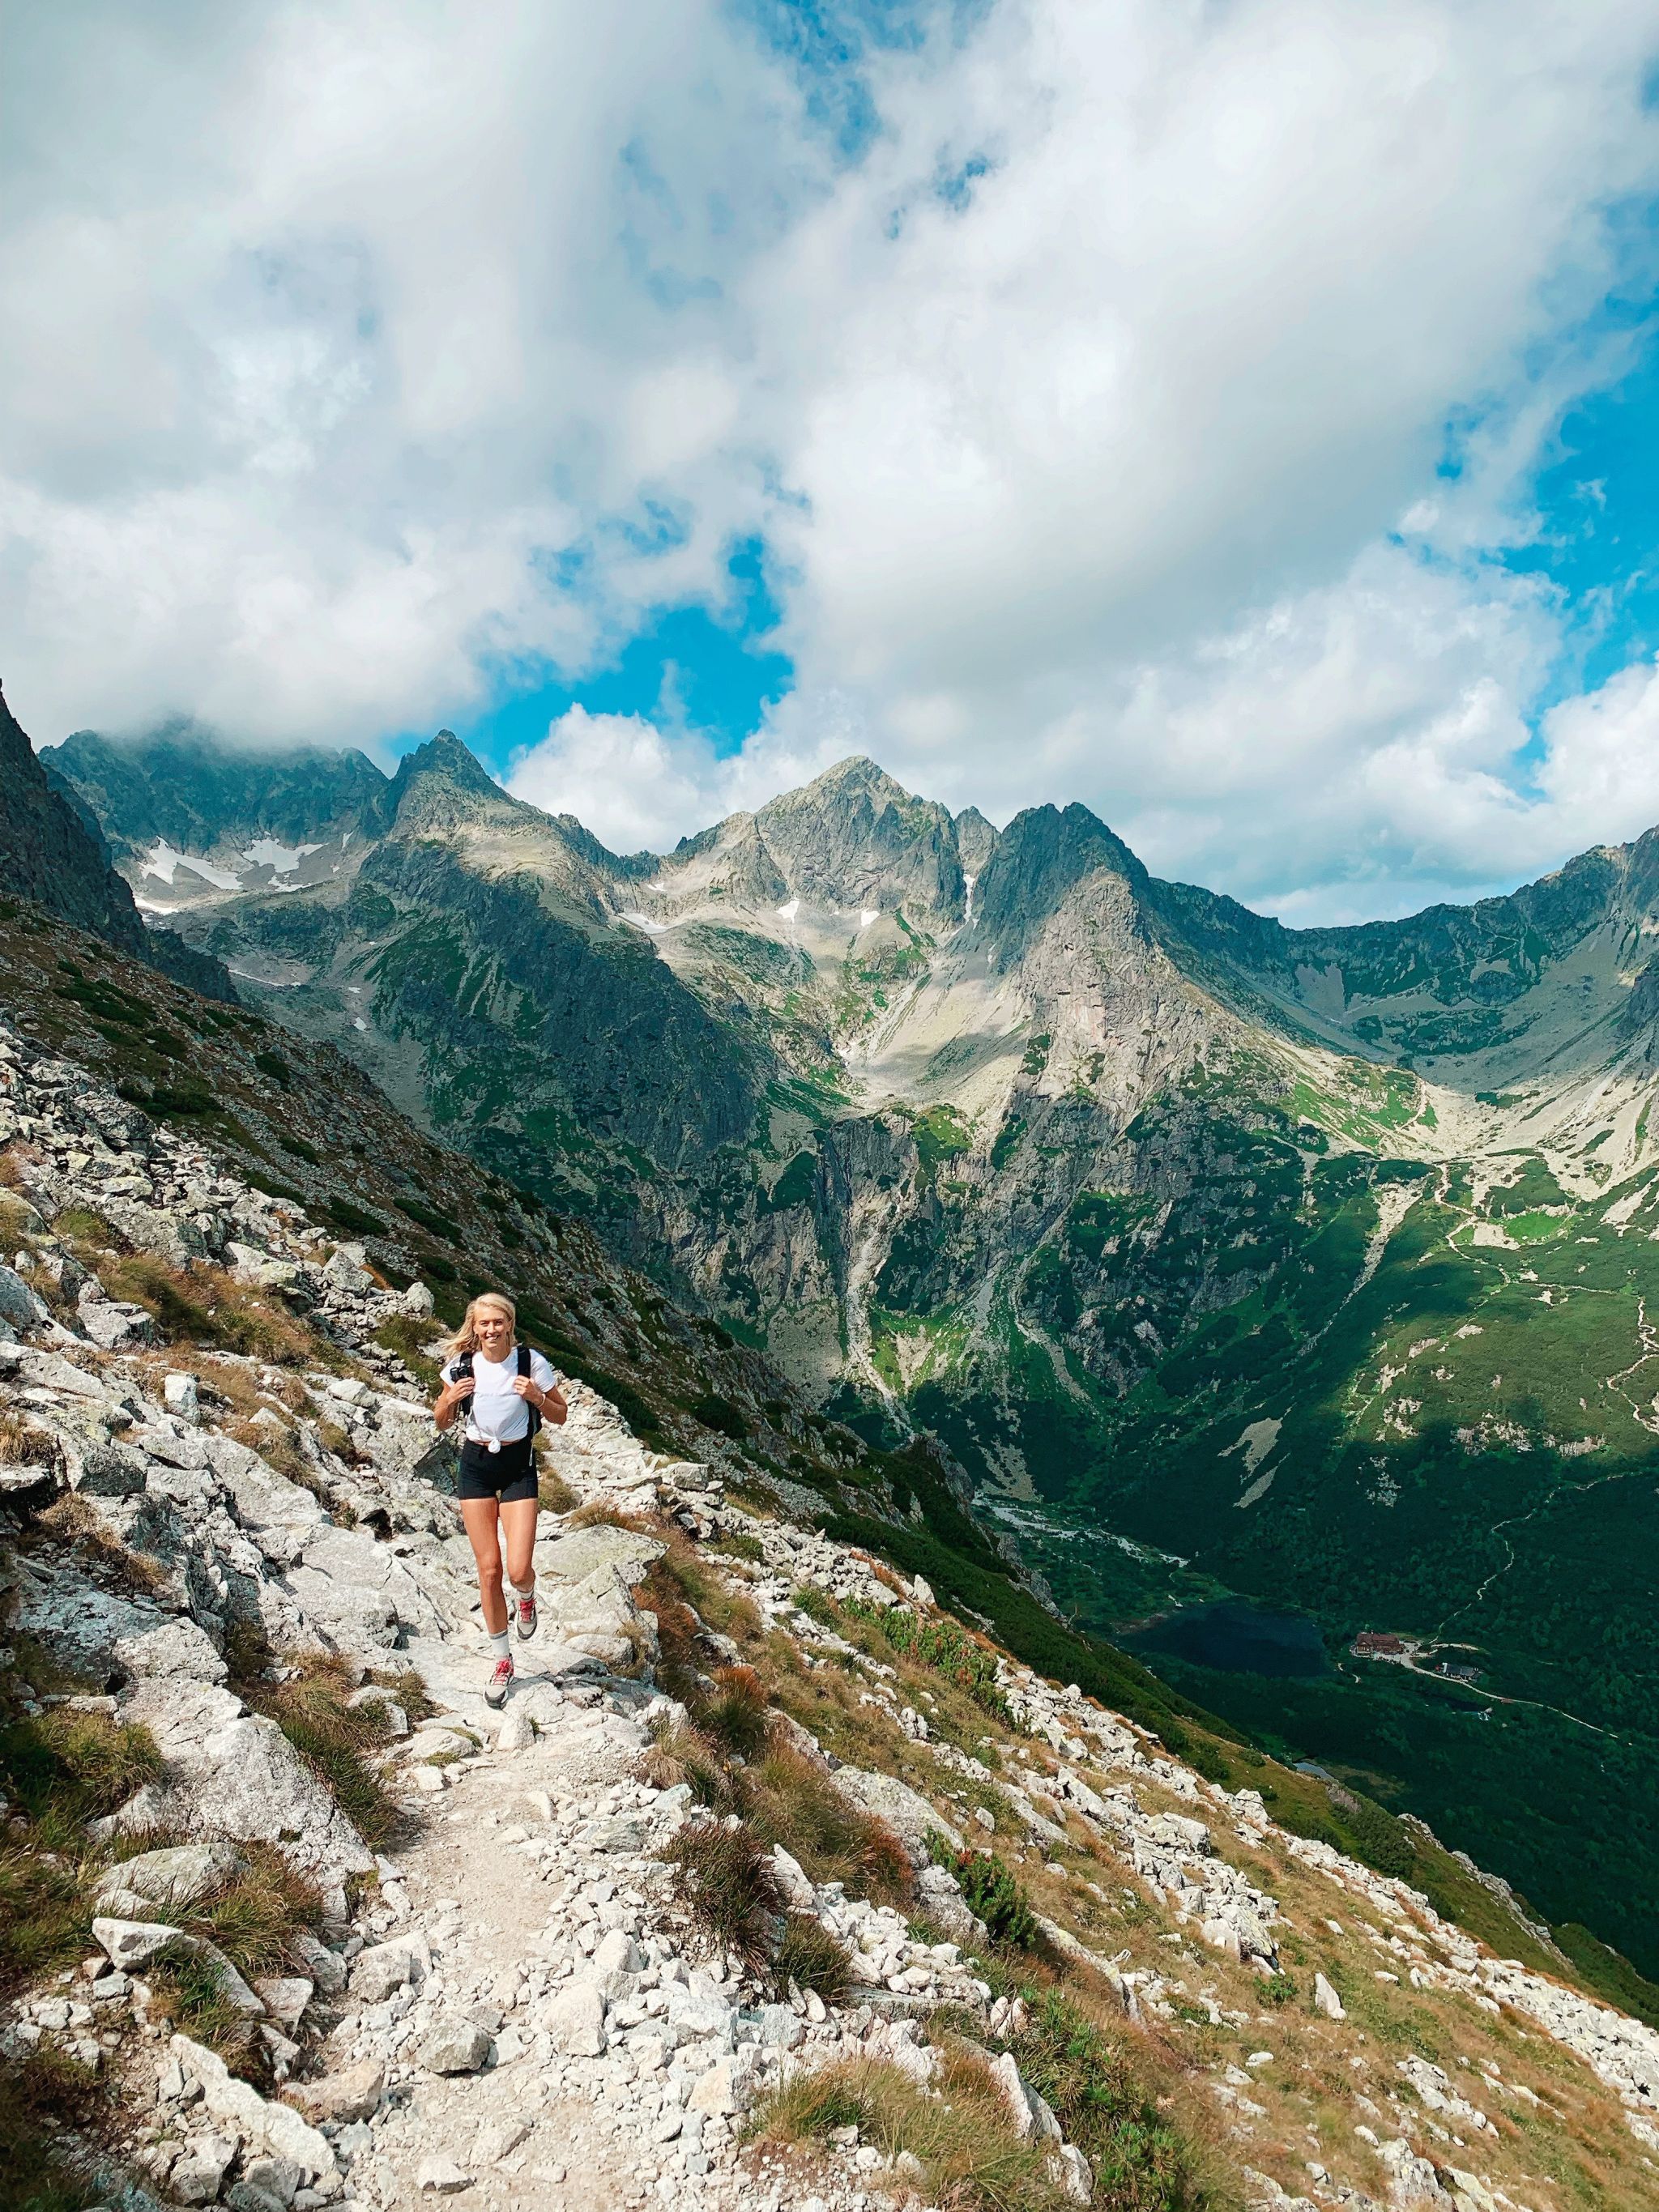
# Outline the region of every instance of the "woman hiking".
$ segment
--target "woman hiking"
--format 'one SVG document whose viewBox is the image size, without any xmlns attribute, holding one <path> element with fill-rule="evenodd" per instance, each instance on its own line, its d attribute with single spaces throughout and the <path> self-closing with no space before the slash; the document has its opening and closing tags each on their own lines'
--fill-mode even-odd
<svg viewBox="0 0 1659 2212">
<path fill-rule="evenodd" d="M 471 1300 L 461 1327 L 450 1341 L 433 1414 L 439 1431 L 447 1431 L 465 1409 L 458 1491 L 464 1522 L 477 1560 L 483 1613 L 495 1659 L 484 1696 L 492 1708 L 502 1705 L 514 1676 L 507 1605 L 503 1595 L 502 1548 L 519 1638 L 533 1637 L 538 1625 L 533 1553 L 539 1498 L 533 1439 L 543 1419 L 562 1425 L 568 1411 L 550 1366 L 542 1355 L 515 1340 L 516 1310 L 510 1298 L 490 1291 Z"/>
</svg>

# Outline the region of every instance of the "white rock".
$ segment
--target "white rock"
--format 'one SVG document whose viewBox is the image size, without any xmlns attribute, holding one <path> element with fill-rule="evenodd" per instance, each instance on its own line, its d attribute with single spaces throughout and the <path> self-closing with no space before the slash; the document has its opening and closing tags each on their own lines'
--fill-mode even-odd
<svg viewBox="0 0 1659 2212">
<path fill-rule="evenodd" d="M 1322 1972 L 1316 1974 L 1314 2001 L 1316 2008 L 1334 2021 L 1340 2021 L 1346 2018 L 1346 2011 L 1339 1995 Z"/>
<path fill-rule="evenodd" d="M 118 1969 L 134 1970 L 146 1966 L 180 1936 L 181 1931 L 175 1926 L 164 1923 L 141 1922 L 99 1916 L 92 1921 L 93 1936 Z"/>
<path fill-rule="evenodd" d="M 166 1376 L 163 1387 L 164 1401 L 168 1413 L 194 1426 L 201 1419 L 198 1380 L 194 1374 L 185 1371 L 173 1371 Z"/>
<path fill-rule="evenodd" d="M 605 1999 L 598 1985 L 585 1978 L 571 1983 L 547 2008 L 543 2022 L 556 2050 L 568 2056 L 597 2057 L 605 2051 L 606 2041 Z"/>
<path fill-rule="evenodd" d="M 204 2109 L 245 2142 L 262 2150 L 294 2160 L 309 2177 L 333 2176 L 337 2171 L 331 2148 L 325 2138 L 288 2105 L 266 2102 L 250 2084 L 231 2075 L 218 2056 L 185 2036 L 174 2033 L 169 2046 L 188 2080 L 200 2086 Z"/>
<path fill-rule="evenodd" d="M 351 1994 L 365 2005 L 380 2002 L 406 1984 L 421 1982 L 430 1961 L 422 1940 L 398 1936 L 360 1952 L 349 1969 L 349 1984 Z"/>
<path fill-rule="evenodd" d="M 459 2017 L 440 2018 L 422 2041 L 416 2054 L 421 2063 L 432 2072 L 448 2075 L 475 2072 L 483 2066 L 490 2054 L 491 2039 L 487 2031 L 475 2021 Z"/>
<path fill-rule="evenodd" d="M 422 2192 L 453 2193 L 471 2186 L 473 2176 L 448 2156 L 433 2155 L 422 2160 L 417 2170 L 417 2189 Z"/>
</svg>

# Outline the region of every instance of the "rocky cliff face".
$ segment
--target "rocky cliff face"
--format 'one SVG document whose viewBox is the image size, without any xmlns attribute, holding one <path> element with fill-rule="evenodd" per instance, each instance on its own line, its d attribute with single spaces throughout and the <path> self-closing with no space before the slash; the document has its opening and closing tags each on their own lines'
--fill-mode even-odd
<svg viewBox="0 0 1659 2212">
<path fill-rule="evenodd" d="M 167 725 L 140 739 L 118 743 L 89 730 L 75 733 L 43 756 L 45 768 L 76 792 L 100 823 L 112 824 L 112 848 L 124 863 L 141 864 L 158 844 L 211 858 L 241 857 L 246 847 L 264 840 L 288 848 L 322 840 L 337 843 L 343 833 L 372 836 L 383 823 L 387 779 L 362 752 L 302 748 L 258 750 L 227 748 L 210 732 L 182 720 Z"/>
<path fill-rule="evenodd" d="M 0 1153 L 9 1267 L 1 1269 L 1 1767 L 9 1835 L 0 2038 L 13 2179 L 131 2207 L 404 2205 L 422 2197 L 855 2212 L 925 2200 L 1047 2212 L 1058 2203 L 1249 2205 L 1253 2212 L 1508 2212 L 1567 2195 L 1618 2208 L 1647 2201 L 1659 2138 L 1659 2034 L 1587 1992 L 1493 1888 L 1403 1829 L 1412 1879 L 1383 1874 L 1308 1832 L 1317 1784 L 1202 1730 L 1182 1738 L 1205 1772 L 1098 1696 L 1024 1665 L 908 1566 L 902 1516 L 871 1547 L 812 1527 L 765 1454 L 716 1431 L 699 1459 L 643 1443 L 611 1397 L 568 1375 L 571 1420 L 549 1437 L 536 1557 L 541 1620 L 503 1713 L 486 1710 L 471 1556 L 453 1504 L 431 1480 L 422 1377 L 443 1282 L 393 1286 L 365 1251 L 241 1173 L 251 1129 L 180 1134 L 40 1042 L 33 1002 L 0 1024 Z M 1470 1926 L 1431 1900 L 1450 1883 Z M 227 1082 L 235 1046 L 207 1055 Z"/>
<path fill-rule="evenodd" d="M 200 956 L 172 934 L 147 933 L 128 884 L 115 869 L 93 813 L 53 784 L 7 703 L 0 695 L 0 890 L 35 902 L 215 997 L 234 998 L 234 986 L 216 961 Z"/>
</svg>

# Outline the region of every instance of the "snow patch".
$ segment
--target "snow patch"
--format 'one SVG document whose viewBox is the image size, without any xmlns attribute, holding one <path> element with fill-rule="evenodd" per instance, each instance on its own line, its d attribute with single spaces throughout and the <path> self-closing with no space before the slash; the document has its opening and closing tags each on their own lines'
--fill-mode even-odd
<svg viewBox="0 0 1659 2212">
<path fill-rule="evenodd" d="M 321 848 L 317 843 L 306 843 L 290 848 L 268 837 L 258 839 L 243 851 L 240 857 L 249 866 L 264 866 L 279 875 L 291 873 L 304 858 Z"/>
<path fill-rule="evenodd" d="M 230 891 L 241 889 L 240 877 L 205 860 L 178 851 L 164 841 L 158 841 L 150 856 L 143 864 L 140 873 L 154 877 L 170 886 L 174 886 L 177 869 L 182 866 L 216 887 Z"/>
<path fill-rule="evenodd" d="M 879 917 L 878 910 L 860 909 L 860 931 L 872 926 Z M 786 910 L 780 908 L 778 912 L 782 913 Z"/>
<path fill-rule="evenodd" d="M 622 919 L 650 933 L 663 933 L 668 926 L 649 917 L 642 912 L 635 910 L 623 910 L 621 915 Z"/>
<path fill-rule="evenodd" d="M 775 908 L 775 912 L 779 917 L 787 921 L 793 921 L 798 915 L 800 902 L 798 896 Z"/>
</svg>

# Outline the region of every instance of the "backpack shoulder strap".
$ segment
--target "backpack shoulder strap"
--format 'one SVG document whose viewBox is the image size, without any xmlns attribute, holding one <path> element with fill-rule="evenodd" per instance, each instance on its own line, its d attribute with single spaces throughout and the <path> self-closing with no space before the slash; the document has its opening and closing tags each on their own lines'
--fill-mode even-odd
<svg viewBox="0 0 1659 2212">
<path fill-rule="evenodd" d="M 455 1380 L 472 1376 L 474 1373 L 474 1354 L 471 1352 L 463 1352 L 455 1358 L 453 1364 Z"/>
<path fill-rule="evenodd" d="M 532 1348 L 521 1340 L 517 1346 L 517 1373 L 521 1379 L 532 1379 Z M 526 1404 L 526 1411 L 528 1419 L 527 1433 L 532 1438 L 537 1434 L 541 1425 L 541 1416 L 539 1409 L 534 1406 Z"/>
</svg>

